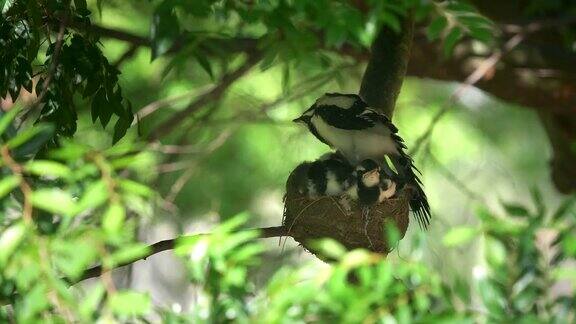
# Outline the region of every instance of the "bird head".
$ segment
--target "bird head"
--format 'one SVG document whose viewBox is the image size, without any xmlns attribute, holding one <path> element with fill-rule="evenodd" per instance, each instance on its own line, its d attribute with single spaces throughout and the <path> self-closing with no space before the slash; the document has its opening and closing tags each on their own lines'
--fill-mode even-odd
<svg viewBox="0 0 576 324">
<path fill-rule="evenodd" d="M 367 187 L 373 187 L 379 185 L 380 181 L 380 167 L 375 161 L 370 159 L 366 159 L 361 162 L 356 168 L 357 174 L 363 185 Z"/>
<path fill-rule="evenodd" d="M 330 93 L 326 93 L 316 101 L 315 106 L 327 106 L 336 107 L 342 109 L 347 109 L 359 107 L 359 108 L 363 108 L 367 106 L 364 102 L 359 95 L 353 94 Z"/>
<path fill-rule="evenodd" d="M 313 105 L 313 106 L 306 110 L 300 117 L 293 119 L 293 122 L 297 123 L 310 124 L 312 116 L 314 115 L 316 107 L 316 105 Z"/>
</svg>

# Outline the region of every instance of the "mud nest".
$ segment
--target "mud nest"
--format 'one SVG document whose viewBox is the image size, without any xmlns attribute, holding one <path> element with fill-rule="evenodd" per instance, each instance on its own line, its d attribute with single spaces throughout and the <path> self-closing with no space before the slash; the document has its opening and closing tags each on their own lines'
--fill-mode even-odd
<svg viewBox="0 0 576 324">
<path fill-rule="evenodd" d="M 283 224 L 288 234 L 308 250 L 320 257 L 311 242 L 320 238 L 331 238 L 339 242 L 348 249 L 364 248 L 379 253 L 387 254 L 394 246 L 389 246 L 389 240 L 386 236 L 386 228 L 389 223 L 395 225 L 400 235 L 399 239 L 403 238 L 409 223 L 409 201 L 411 193 L 408 189 L 399 190 L 395 196 L 369 208 L 363 208 L 354 201 L 344 202 L 339 196 L 324 196 L 316 198 L 311 198 L 298 192 L 294 184 L 294 171 L 287 180 Z"/>
</svg>

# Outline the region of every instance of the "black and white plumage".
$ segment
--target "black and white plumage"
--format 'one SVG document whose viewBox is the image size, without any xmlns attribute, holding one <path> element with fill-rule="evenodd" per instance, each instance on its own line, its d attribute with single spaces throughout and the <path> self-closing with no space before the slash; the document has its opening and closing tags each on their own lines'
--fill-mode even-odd
<svg viewBox="0 0 576 324">
<path fill-rule="evenodd" d="M 299 193 L 313 198 L 321 196 L 337 196 L 346 192 L 355 182 L 354 178 L 353 167 L 346 161 L 340 158 L 336 155 L 330 155 L 313 162 L 305 162 L 298 166 L 294 172 L 296 176 L 296 186 Z"/>
<path fill-rule="evenodd" d="M 415 173 L 416 169 L 411 158 L 404 151 L 406 147 L 403 140 L 398 134 L 398 130 L 387 116 L 369 107 L 358 95 L 329 93 L 320 98 L 295 121 L 305 124 L 313 135 L 324 143 L 337 150 L 353 165 L 357 165 L 365 159 L 371 159 L 379 162 L 390 177 L 397 177 L 386 162 L 385 156 L 388 156 L 398 173 L 398 178 L 415 189 L 415 193 L 409 203 L 421 227 L 426 228 L 430 222 L 430 210 L 425 193 L 422 188 L 422 182 Z"/>
<path fill-rule="evenodd" d="M 357 181 L 356 186 L 357 197 L 358 201 L 361 206 L 371 206 L 376 204 L 379 202 L 381 194 L 380 181 L 380 166 L 374 160 L 368 159 L 361 162 L 356 169 L 356 177 Z"/>
<path fill-rule="evenodd" d="M 381 172 L 380 165 L 375 161 L 371 159 L 367 159 L 363 161 L 356 167 L 355 172 L 356 184 L 348 190 L 348 195 L 353 199 L 359 201 L 360 205 L 364 206 L 368 206 L 383 202 L 384 200 L 392 198 L 396 192 L 396 183 L 390 178 Z"/>
<path fill-rule="evenodd" d="M 380 203 L 385 200 L 388 199 L 392 198 L 396 193 L 396 189 L 397 187 L 396 182 L 392 180 L 393 179 L 387 177 L 387 178 L 381 180 L 380 187 L 380 195 L 378 200 Z"/>
</svg>

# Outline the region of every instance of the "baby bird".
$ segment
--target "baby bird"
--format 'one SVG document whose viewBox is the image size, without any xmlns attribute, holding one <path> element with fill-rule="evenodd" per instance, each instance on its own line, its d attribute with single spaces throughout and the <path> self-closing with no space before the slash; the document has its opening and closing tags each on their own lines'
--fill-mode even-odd
<svg viewBox="0 0 576 324">
<path fill-rule="evenodd" d="M 382 172 L 377 162 L 371 159 L 365 159 L 356 167 L 356 185 L 348 191 L 351 197 L 359 201 L 360 205 L 365 206 L 370 206 L 381 202 L 394 196 L 396 192 L 396 183 Z"/>
<path fill-rule="evenodd" d="M 356 168 L 356 175 L 357 181 L 356 185 L 357 197 L 359 204 L 363 206 L 370 206 L 379 202 L 381 194 L 380 181 L 380 166 L 373 159 L 365 159 Z"/>
<path fill-rule="evenodd" d="M 381 179 L 379 187 L 380 187 L 380 194 L 378 200 L 379 203 L 383 202 L 384 200 L 392 198 L 395 195 L 396 191 L 396 182 L 389 178 L 385 178 Z"/>
<path fill-rule="evenodd" d="M 325 155 L 319 160 L 312 162 L 306 162 L 298 166 L 294 173 L 295 175 L 296 187 L 299 193 L 307 195 L 308 197 L 315 198 L 321 196 L 336 196 L 343 193 L 354 184 L 354 171 L 352 166 L 348 164 L 345 160 L 341 159 L 336 155 Z"/>
</svg>

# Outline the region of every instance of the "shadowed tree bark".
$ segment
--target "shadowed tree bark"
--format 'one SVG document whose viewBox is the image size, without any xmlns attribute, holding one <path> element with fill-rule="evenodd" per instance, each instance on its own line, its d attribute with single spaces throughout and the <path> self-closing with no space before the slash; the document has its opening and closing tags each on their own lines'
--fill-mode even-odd
<svg viewBox="0 0 576 324">
<path fill-rule="evenodd" d="M 568 1 L 558 10 L 536 15 L 525 14 L 531 2 L 523 0 L 497 1 L 473 0 L 473 4 L 485 15 L 493 20 L 502 29 L 501 44 L 516 34 L 522 34 L 525 40 L 504 57 L 494 68 L 474 85 L 479 88 L 500 99 L 532 109 L 536 111 L 549 138 L 553 153 L 550 161 L 551 177 L 557 189 L 563 193 L 576 193 L 576 106 L 576 51 L 570 49 L 566 42 L 566 34 L 576 32 L 576 15 L 570 15 L 576 8 Z M 482 56 L 474 51 L 472 41 L 463 42 L 456 48 L 455 55 L 448 59 L 442 59 L 441 45 L 426 41 L 424 37 L 419 37 L 414 48 L 408 69 L 408 75 L 451 81 L 463 81 L 475 67 Z"/>
<path fill-rule="evenodd" d="M 359 94 L 371 107 L 381 110 L 391 119 L 395 107 L 395 103 L 401 88 L 410 56 L 410 49 L 412 44 L 414 27 L 414 20 L 412 16 L 402 19 L 401 32 L 397 33 L 386 27 L 382 28 L 379 33 L 372 46 L 370 58 L 363 77 Z"/>
</svg>

